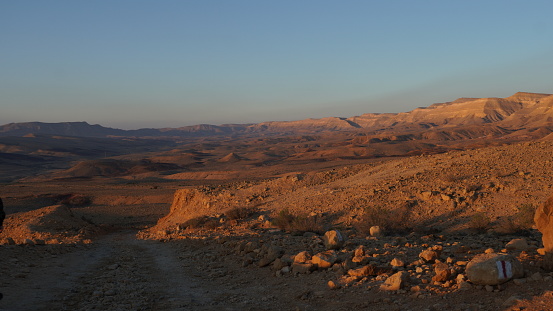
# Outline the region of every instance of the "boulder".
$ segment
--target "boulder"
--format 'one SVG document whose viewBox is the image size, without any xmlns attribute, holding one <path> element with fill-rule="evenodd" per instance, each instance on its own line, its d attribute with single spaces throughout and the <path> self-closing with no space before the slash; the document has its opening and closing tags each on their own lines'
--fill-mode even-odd
<svg viewBox="0 0 553 311">
<path fill-rule="evenodd" d="M 332 250 L 327 250 L 329 251 L 322 252 L 317 254 L 313 256 L 311 260 L 313 264 L 317 265 L 319 268 L 326 269 L 332 267 L 332 265 L 336 262 L 338 257 L 336 251 Z"/>
<path fill-rule="evenodd" d="M 479 285 L 496 285 L 504 283 L 514 278 L 520 278 L 524 276 L 524 272 L 522 264 L 513 256 L 506 254 L 498 254 L 493 253 L 489 254 L 481 254 L 476 256 L 467 264 L 466 271 L 467 276 L 470 282 Z"/>
<path fill-rule="evenodd" d="M 526 240 L 527 239 L 521 238 L 517 239 L 514 239 L 507 243 L 505 248 L 508 250 L 515 251 L 524 251 L 528 250 L 529 246 Z"/>
<path fill-rule="evenodd" d="M 534 220 L 536 224 L 537 228 L 542 234 L 542 239 L 544 247 L 546 252 L 553 252 L 553 196 L 547 200 L 545 204 L 537 208 L 534 216 Z"/>
<path fill-rule="evenodd" d="M 404 271 L 400 271 L 387 278 L 386 280 L 380 287 L 381 290 L 392 291 L 396 291 L 401 289 L 404 288 L 409 278 L 409 274 L 408 273 Z"/>
<path fill-rule="evenodd" d="M 544 247 L 545 254 L 543 266 L 544 269 L 552 271 L 553 269 L 553 195 L 544 204 L 537 208 L 534 217 L 534 221 L 536 225 L 538 230 L 542 233 L 542 240 Z"/>
<path fill-rule="evenodd" d="M 338 249 L 342 247 L 344 245 L 345 239 L 342 234 L 339 230 L 330 230 L 332 231 L 327 231 L 324 236 L 324 243 L 327 249 Z"/>
</svg>

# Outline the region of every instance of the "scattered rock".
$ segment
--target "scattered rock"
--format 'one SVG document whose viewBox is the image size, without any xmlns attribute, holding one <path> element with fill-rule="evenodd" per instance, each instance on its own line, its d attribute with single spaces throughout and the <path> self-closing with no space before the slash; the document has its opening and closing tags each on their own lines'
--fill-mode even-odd
<svg viewBox="0 0 553 311">
<path fill-rule="evenodd" d="M 300 263 L 294 262 L 291 267 L 291 271 L 294 273 L 299 274 L 307 274 L 315 270 L 316 268 L 316 266 L 314 264 L 310 263 Z"/>
<path fill-rule="evenodd" d="M 433 282 L 445 282 L 449 280 L 451 276 L 451 270 L 450 270 L 448 265 L 444 263 L 437 263 L 435 266 L 435 275 L 432 279 Z"/>
<path fill-rule="evenodd" d="M 392 269 L 379 267 L 372 265 L 368 265 L 355 269 L 351 269 L 347 271 L 348 275 L 358 277 L 371 276 L 375 276 L 384 274 L 392 272 Z"/>
<path fill-rule="evenodd" d="M 304 251 L 299 253 L 294 257 L 294 263 L 305 263 L 311 260 L 311 256 L 308 251 Z"/>
<path fill-rule="evenodd" d="M 385 282 L 380 287 L 381 290 L 390 291 L 396 291 L 401 289 L 404 288 L 409 278 L 409 274 L 408 273 L 404 271 L 400 271 L 387 278 Z"/>
<path fill-rule="evenodd" d="M 384 236 L 384 233 L 380 226 L 371 226 L 369 230 L 370 235 L 374 237 L 380 237 Z"/>
<path fill-rule="evenodd" d="M 335 290 L 336 289 L 340 289 L 341 287 L 341 286 L 333 281 L 328 281 L 327 286 L 328 284 L 329 289 Z"/>
<path fill-rule="evenodd" d="M 326 248 L 329 249 L 339 249 L 344 245 L 345 239 L 341 232 L 338 230 L 330 230 L 332 231 L 327 231 L 324 236 L 324 243 Z"/>
<path fill-rule="evenodd" d="M 393 267 L 404 267 L 405 265 L 405 263 L 401 260 L 397 258 L 395 258 L 391 261 L 390 265 Z"/>
<path fill-rule="evenodd" d="M 437 251 L 433 250 L 423 250 L 418 256 L 427 262 L 432 262 L 439 258 L 439 255 Z"/>
<path fill-rule="evenodd" d="M 311 260 L 313 264 L 317 265 L 319 268 L 326 269 L 332 267 L 332 265 L 336 262 L 337 258 L 337 253 L 333 250 L 327 250 L 329 251 L 322 252 L 317 254 L 313 256 Z"/>
</svg>

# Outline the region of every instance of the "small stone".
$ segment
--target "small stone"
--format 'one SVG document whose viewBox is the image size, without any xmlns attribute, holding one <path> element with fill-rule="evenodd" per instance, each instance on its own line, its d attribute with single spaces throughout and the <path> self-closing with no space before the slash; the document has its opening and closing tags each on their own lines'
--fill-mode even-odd
<svg viewBox="0 0 553 311">
<path fill-rule="evenodd" d="M 112 296 L 116 295 L 116 291 L 114 289 L 111 289 L 107 290 L 104 294 L 107 296 Z"/>
<path fill-rule="evenodd" d="M 333 281 L 328 281 L 327 286 L 328 284 L 329 289 L 333 290 L 340 289 L 341 287 L 341 286 Z"/>
<path fill-rule="evenodd" d="M 530 276 L 530 279 L 534 281 L 542 281 L 543 279 L 542 274 L 541 276 L 540 272 L 537 272 L 531 275 L 533 276 Z"/>
<path fill-rule="evenodd" d="M 494 291 L 494 287 L 490 285 L 486 285 L 485 288 L 487 292 L 492 292 Z"/>
<path fill-rule="evenodd" d="M 405 265 L 405 263 L 401 260 L 397 258 L 395 258 L 390 262 L 392 263 L 390 263 L 392 267 L 404 267 Z"/>
<path fill-rule="evenodd" d="M 386 280 L 380 287 L 381 290 L 390 291 L 396 291 L 402 289 L 406 284 L 409 277 L 408 273 L 404 271 L 401 271 L 394 274 L 388 278 Z"/>
<path fill-rule="evenodd" d="M 517 296 L 510 296 L 503 304 L 503 306 L 510 306 L 519 302 L 522 300 L 521 297 Z"/>
<path fill-rule="evenodd" d="M 369 230 L 370 235 L 374 237 L 382 237 L 384 235 L 383 232 L 383 231 L 380 226 L 371 226 Z"/>
<path fill-rule="evenodd" d="M 460 290 L 464 291 L 472 289 L 472 285 L 469 282 L 463 281 L 458 284 Z"/>
<path fill-rule="evenodd" d="M 423 250 L 419 255 L 419 257 L 423 259 L 427 262 L 431 262 L 439 258 L 439 253 L 433 250 Z"/>
<path fill-rule="evenodd" d="M 324 238 L 324 243 L 326 248 L 329 249 L 337 249 L 341 248 L 344 244 L 345 243 L 345 239 L 341 232 L 338 230 L 330 230 L 325 233 Z"/>
<path fill-rule="evenodd" d="M 366 250 L 364 245 L 359 245 L 354 251 L 354 257 L 365 257 L 366 253 Z"/>
<path fill-rule="evenodd" d="M 466 276 L 462 274 L 458 274 L 456 278 L 456 282 L 459 283 L 464 282 L 462 281 L 466 281 Z"/>
<path fill-rule="evenodd" d="M 314 270 L 315 270 L 315 265 L 314 265 L 310 263 L 300 263 L 294 262 L 291 267 L 293 273 L 303 274 L 307 274 Z"/>
<path fill-rule="evenodd" d="M 317 254 L 313 256 L 311 260 L 313 264 L 317 265 L 320 268 L 325 269 L 330 268 L 337 260 L 337 256 L 338 258 L 336 251 L 332 250 L 327 250 L 329 251 L 322 252 Z"/>
<path fill-rule="evenodd" d="M 493 248 L 489 248 L 487 249 L 486 249 L 484 253 L 487 254 L 494 253 L 495 252 Z"/>
<path fill-rule="evenodd" d="M 113 264 L 109 266 L 107 266 L 108 271 L 109 270 L 114 270 L 120 267 L 120 265 L 116 263 L 117 264 Z"/>
<path fill-rule="evenodd" d="M 299 253 L 294 257 L 294 262 L 297 263 L 305 263 L 311 260 L 311 256 L 308 251 L 304 251 Z"/>
</svg>

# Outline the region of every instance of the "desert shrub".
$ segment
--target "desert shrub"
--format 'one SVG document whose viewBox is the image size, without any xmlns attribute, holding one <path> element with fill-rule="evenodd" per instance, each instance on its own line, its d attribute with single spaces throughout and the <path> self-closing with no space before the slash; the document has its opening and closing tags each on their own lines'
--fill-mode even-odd
<svg viewBox="0 0 553 311">
<path fill-rule="evenodd" d="M 365 208 L 364 212 L 354 226 L 359 231 L 365 233 L 369 233 L 371 226 L 380 226 L 384 231 L 391 232 L 402 232 L 412 230 L 410 219 L 410 204 L 404 204 L 394 210 L 380 206 L 372 206 Z"/>
<path fill-rule="evenodd" d="M 524 204 L 517 207 L 517 212 L 513 215 L 500 219 L 496 228 L 497 233 L 506 234 L 522 233 L 531 229 L 534 225 L 534 216 L 536 208 L 531 204 Z"/>
<path fill-rule="evenodd" d="M 283 209 L 272 221 L 272 224 L 277 227 L 283 230 L 289 231 L 295 233 L 312 232 L 316 232 L 321 233 L 324 229 L 324 224 L 321 218 L 317 216 L 295 215 L 291 213 L 287 209 Z"/>
<path fill-rule="evenodd" d="M 491 220 L 484 212 L 473 214 L 469 221 L 469 228 L 473 229 L 479 232 L 485 232 L 490 228 Z"/>
<path fill-rule="evenodd" d="M 219 226 L 220 222 L 207 216 L 198 216 L 200 217 L 195 217 L 188 220 L 182 223 L 178 226 L 180 230 L 185 229 L 198 229 L 200 228 L 213 229 Z"/>
<path fill-rule="evenodd" d="M 245 219 L 253 215 L 256 211 L 256 209 L 251 207 L 236 207 L 238 208 L 233 208 L 225 212 L 226 217 L 231 220 L 236 220 Z"/>
</svg>

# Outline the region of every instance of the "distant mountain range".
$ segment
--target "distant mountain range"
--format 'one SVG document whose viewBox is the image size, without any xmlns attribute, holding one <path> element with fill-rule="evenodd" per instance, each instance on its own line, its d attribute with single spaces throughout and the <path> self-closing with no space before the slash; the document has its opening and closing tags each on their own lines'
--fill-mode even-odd
<svg viewBox="0 0 553 311">
<path fill-rule="evenodd" d="M 348 118 L 331 117 L 318 119 L 310 119 L 295 121 L 274 121 L 255 124 L 236 124 L 214 125 L 204 124 L 174 128 L 126 130 L 110 128 L 99 125 L 91 125 L 86 122 L 45 123 L 41 122 L 13 123 L 0 126 L 0 136 L 22 136 L 36 134 L 87 137 L 193 137 L 259 134 L 311 133 L 341 131 L 359 131 L 376 133 L 386 131 L 410 133 L 441 130 L 447 132 L 453 130 L 458 133 L 460 129 L 471 130 L 474 136 L 496 131 L 513 131 L 546 128 L 543 134 L 553 132 L 548 128 L 553 126 L 553 95 L 549 94 L 519 92 L 509 97 L 503 98 L 461 98 L 451 102 L 441 103 L 403 113 L 388 113 L 378 114 L 370 113 Z"/>
</svg>

